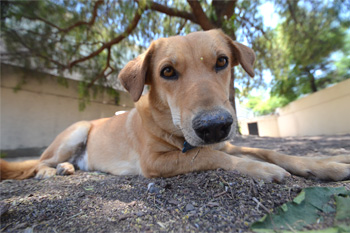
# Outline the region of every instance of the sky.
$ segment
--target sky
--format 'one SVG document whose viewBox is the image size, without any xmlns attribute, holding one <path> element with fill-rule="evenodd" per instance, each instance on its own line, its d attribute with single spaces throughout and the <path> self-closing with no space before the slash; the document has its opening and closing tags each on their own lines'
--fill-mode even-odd
<svg viewBox="0 0 350 233">
<path fill-rule="evenodd" d="M 273 11 L 275 11 L 273 3 L 269 2 L 267 2 L 263 4 L 259 7 L 259 9 L 263 17 L 264 23 L 265 25 L 273 28 L 276 27 L 279 20 L 279 16 Z"/>
</svg>

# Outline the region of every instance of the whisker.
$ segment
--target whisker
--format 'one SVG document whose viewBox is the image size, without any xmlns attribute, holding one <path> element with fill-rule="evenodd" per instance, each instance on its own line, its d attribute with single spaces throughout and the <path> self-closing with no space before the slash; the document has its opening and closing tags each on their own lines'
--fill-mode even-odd
<svg viewBox="0 0 350 233">
<path fill-rule="evenodd" d="M 193 163 L 200 151 L 200 147 L 199 147 L 197 152 L 192 159 L 191 164 L 193 164 Z"/>
</svg>

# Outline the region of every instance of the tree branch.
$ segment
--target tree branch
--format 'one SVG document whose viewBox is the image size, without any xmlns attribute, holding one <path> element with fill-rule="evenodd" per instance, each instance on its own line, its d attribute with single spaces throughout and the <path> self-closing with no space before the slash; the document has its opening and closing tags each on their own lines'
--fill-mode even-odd
<svg viewBox="0 0 350 233">
<path fill-rule="evenodd" d="M 254 28 L 258 31 L 260 31 L 265 38 L 268 39 L 266 35 L 266 34 L 265 30 L 261 27 L 257 25 L 256 25 L 248 20 L 244 15 L 240 16 L 237 16 L 242 20 L 237 20 L 243 25 L 247 24 L 246 23 L 250 25 L 250 26 Z"/>
<path fill-rule="evenodd" d="M 93 86 L 96 81 L 102 78 L 106 78 L 108 76 L 112 73 L 114 72 L 114 70 L 111 66 L 110 64 L 111 56 L 111 47 L 108 47 L 107 49 L 108 51 L 106 65 L 103 71 L 91 81 L 87 87 L 90 88 Z M 110 71 L 106 74 L 105 73 L 109 67 Z"/>
<path fill-rule="evenodd" d="M 236 6 L 237 0 L 231 0 L 227 2 L 226 1 L 226 6 L 224 7 L 225 11 L 224 9 L 224 15 L 226 15 L 228 19 L 231 18 L 234 13 L 234 11 Z"/>
<path fill-rule="evenodd" d="M 73 61 L 68 64 L 68 68 L 70 68 L 77 64 L 87 60 L 99 54 L 105 49 L 110 47 L 113 45 L 118 43 L 128 36 L 136 27 L 139 21 L 144 10 L 139 7 L 136 11 L 136 12 L 133 19 L 124 32 L 117 37 L 105 43 L 105 44 L 95 51 L 86 56 Z"/>
<path fill-rule="evenodd" d="M 177 9 L 162 5 L 158 3 L 152 1 L 148 1 L 146 6 L 145 10 L 149 9 L 152 10 L 171 16 L 179 17 L 184 19 L 192 21 L 194 23 L 198 24 L 198 21 L 197 21 L 195 16 L 192 13 L 184 11 L 181 11 Z M 139 3 L 139 0 L 135 0 L 135 2 Z"/>
<path fill-rule="evenodd" d="M 215 11 L 217 18 L 216 22 L 215 23 L 218 27 L 222 26 L 222 21 L 226 19 L 225 18 L 226 15 L 227 19 L 231 18 L 234 12 L 235 6 L 237 2 L 237 0 L 230 0 L 226 1 L 222 0 L 213 0 L 212 3 L 212 5 Z"/>
<path fill-rule="evenodd" d="M 177 35 L 179 35 L 180 34 L 182 30 L 185 26 L 187 24 L 187 20 L 184 20 L 184 21 L 180 26 L 176 34 Z"/>
<path fill-rule="evenodd" d="M 299 23 L 295 14 L 295 6 L 297 5 L 297 1 L 295 2 L 291 2 L 287 0 L 286 2 L 287 2 L 289 13 L 290 11 L 291 16 L 295 23 L 296 24 L 298 24 Z"/>
<path fill-rule="evenodd" d="M 76 27 L 83 25 L 93 26 L 92 25 L 94 24 L 97 17 L 97 11 L 99 6 L 103 4 L 103 0 L 98 0 L 97 2 L 96 0 L 94 7 L 91 20 L 88 22 L 83 21 L 79 21 L 69 27 L 62 30 L 64 32 L 66 32 L 71 30 Z"/>
<path fill-rule="evenodd" d="M 22 16 L 31 20 L 37 20 L 41 21 L 50 26 L 55 28 L 59 31 L 65 33 L 66 33 L 79 26 L 84 25 L 92 26 L 94 24 L 97 17 L 97 12 L 99 5 L 103 4 L 103 0 L 99 0 L 95 2 L 95 3 L 92 14 L 92 18 L 88 22 L 84 21 L 79 21 L 70 26 L 66 28 L 62 28 L 52 23 L 41 17 L 37 16 L 33 17 L 27 16 Z"/>
<path fill-rule="evenodd" d="M 216 28 L 210 21 L 206 15 L 205 14 L 199 2 L 197 1 L 186 0 L 191 7 L 193 13 L 197 21 L 197 23 L 201 26 L 203 30 L 208 30 Z"/>
</svg>

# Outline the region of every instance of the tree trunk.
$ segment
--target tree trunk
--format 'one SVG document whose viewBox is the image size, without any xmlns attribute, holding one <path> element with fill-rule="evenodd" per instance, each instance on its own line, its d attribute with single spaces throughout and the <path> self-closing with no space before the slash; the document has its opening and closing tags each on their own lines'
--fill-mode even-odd
<svg viewBox="0 0 350 233">
<path fill-rule="evenodd" d="M 311 89 L 313 93 L 317 92 L 318 90 L 316 83 L 316 81 L 314 75 L 311 73 L 309 68 L 305 68 L 306 73 L 307 73 L 310 84 Z"/>
<path fill-rule="evenodd" d="M 235 121 L 237 122 L 236 127 L 236 134 L 241 135 L 241 133 L 239 129 L 237 113 L 237 110 L 235 102 L 235 85 L 234 87 L 235 79 L 235 68 L 232 68 L 231 71 L 231 78 L 230 87 L 229 100 L 235 112 Z M 235 31 L 232 30 L 230 33 L 226 32 L 233 40 L 237 40 L 236 39 Z"/>
<path fill-rule="evenodd" d="M 314 75 L 310 73 L 309 77 L 311 86 L 312 92 L 317 92 L 318 90 L 316 84 Z"/>
</svg>

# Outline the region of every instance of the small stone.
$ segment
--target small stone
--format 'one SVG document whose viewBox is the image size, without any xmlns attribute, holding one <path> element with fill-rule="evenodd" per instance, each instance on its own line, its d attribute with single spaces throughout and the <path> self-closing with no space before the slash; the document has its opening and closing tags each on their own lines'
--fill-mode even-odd
<svg viewBox="0 0 350 233">
<path fill-rule="evenodd" d="M 144 213 L 140 211 L 141 212 L 137 212 L 136 215 L 138 217 L 140 217 L 144 216 Z"/>
<path fill-rule="evenodd" d="M 150 183 L 149 182 L 147 191 L 152 194 L 158 194 L 160 192 L 159 188 L 156 187 L 154 183 Z"/>
<path fill-rule="evenodd" d="M 149 183 L 147 187 L 148 187 L 147 190 L 147 191 L 151 190 L 149 189 L 155 185 L 156 184 L 152 183 Z"/>
<path fill-rule="evenodd" d="M 85 195 L 85 193 L 84 192 L 80 192 L 79 194 L 78 192 L 78 197 L 84 197 Z"/>
<path fill-rule="evenodd" d="M 195 207 L 191 204 L 187 204 L 185 208 L 187 212 L 195 210 Z"/>
<path fill-rule="evenodd" d="M 210 201 L 207 205 L 210 207 L 216 207 L 220 206 L 219 203 Z"/>
<path fill-rule="evenodd" d="M 172 199 L 167 202 L 174 205 L 178 205 L 179 203 L 179 201 Z"/>
</svg>

